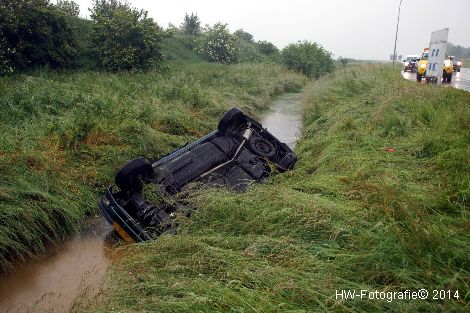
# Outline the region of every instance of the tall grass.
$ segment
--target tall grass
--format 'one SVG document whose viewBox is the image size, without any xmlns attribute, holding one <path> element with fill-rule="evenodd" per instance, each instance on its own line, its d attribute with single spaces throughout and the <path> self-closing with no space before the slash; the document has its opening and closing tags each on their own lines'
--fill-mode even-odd
<svg viewBox="0 0 470 313">
<path fill-rule="evenodd" d="M 396 72 L 384 67 L 363 67 L 339 72 L 324 80 L 313 83 L 305 92 L 303 103 L 305 131 L 297 147 L 299 160 L 294 170 L 274 177 L 267 183 L 253 186 L 243 195 L 221 190 L 202 191 L 192 199 L 196 208 L 190 219 L 181 217 L 180 234 L 173 236 L 164 236 L 152 242 L 127 246 L 119 250 L 109 273 L 102 301 L 91 310 L 99 312 L 137 311 L 168 312 L 207 312 L 222 311 L 245 312 L 379 312 L 388 311 L 411 312 L 462 312 L 468 310 L 469 296 L 468 284 L 470 271 L 468 254 L 470 250 L 468 208 L 470 173 L 470 95 L 460 90 L 427 86 L 404 80 Z M 348 300 L 336 299 L 336 292 L 345 289 L 391 291 L 418 290 L 422 288 L 451 290 L 459 292 L 460 299 L 436 300 Z"/>
<path fill-rule="evenodd" d="M 112 181 L 116 171 L 125 161 L 139 155 L 155 158 L 214 129 L 219 118 L 229 107 L 236 106 L 250 113 L 265 107 L 273 96 L 287 90 L 299 88 L 304 82 L 304 78 L 274 65 L 247 66 L 243 65 L 226 66 L 201 63 L 174 66 L 164 73 L 155 72 L 139 74 L 116 74 L 93 72 L 59 72 L 39 71 L 25 75 L 15 75 L 0 79 L 0 271 L 11 267 L 11 261 L 42 250 L 49 241 L 66 236 L 86 215 L 96 210 L 98 197 Z"/>
</svg>

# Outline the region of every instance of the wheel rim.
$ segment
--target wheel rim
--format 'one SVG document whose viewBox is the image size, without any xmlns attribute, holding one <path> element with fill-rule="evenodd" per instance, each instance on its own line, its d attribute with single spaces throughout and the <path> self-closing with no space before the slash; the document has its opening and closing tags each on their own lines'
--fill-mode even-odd
<svg viewBox="0 0 470 313">
<path fill-rule="evenodd" d="M 270 154 L 272 152 L 272 148 L 269 146 L 263 141 L 257 141 L 256 145 L 255 143 L 256 148 L 264 154 Z"/>
<path fill-rule="evenodd" d="M 274 156 L 276 152 L 276 149 L 274 145 L 270 142 L 263 138 L 259 137 L 255 137 L 250 140 L 250 145 L 253 152 L 258 155 L 262 157 L 270 158 Z"/>
</svg>

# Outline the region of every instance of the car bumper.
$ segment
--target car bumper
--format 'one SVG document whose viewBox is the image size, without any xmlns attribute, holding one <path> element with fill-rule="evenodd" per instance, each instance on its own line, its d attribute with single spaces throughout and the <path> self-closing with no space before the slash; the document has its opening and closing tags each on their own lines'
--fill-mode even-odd
<svg viewBox="0 0 470 313">
<path fill-rule="evenodd" d="M 113 227 L 116 232 L 127 242 L 138 242 L 153 239 L 153 236 L 146 231 L 140 224 L 140 223 L 127 213 L 122 206 L 120 206 L 113 193 L 113 186 L 111 186 L 99 202 L 99 207 L 106 219 Z"/>
<path fill-rule="evenodd" d="M 411 71 L 413 68 L 413 66 L 405 66 L 404 69 L 404 71 Z"/>
</svg>

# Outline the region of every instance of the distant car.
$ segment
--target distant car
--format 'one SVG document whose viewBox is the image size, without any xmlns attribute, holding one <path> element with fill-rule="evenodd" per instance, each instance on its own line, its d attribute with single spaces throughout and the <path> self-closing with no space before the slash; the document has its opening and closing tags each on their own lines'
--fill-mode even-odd
<svg viewBox="0 0 470 313">
<path fill-rule="evenodd" d="M 404 72 L 411 71 L 409 72 L 414 72 L 414 71 L 416 68 L 416 63 L 419 61 L 420 57 L 419 55 L 407 55 L 403 61 L 404 68 Z"/>
<path fill-rule="evenodd" d="M 424 77 L 427 81 L 429 81 L 435 78 L 426 76 L 427 62 L 429 55 L 429 48 L 425 48 L 418 63 L 417 68 L 417 76 L 416 78 L 418 82 L 421 82 Z M 447 53 L 444 61 L 443 72 L 442 76 L 443 82 L 447 82 L 450 83 L 452 79 L 453 67 L 452 61 L 448 57 Z"/>
<path fill-rule="evenodd" d="M 179 204 L 174 202 L 170 205 L 166 203 L 153 203 L 147 199 L 143 193 L 144 184 L 155 184 L 162 197 L 170 198 L 184 190 L 189 183 L 199 182 L 217 186 L 227 186 L 238 192 L 244 191 L 252 181 L 262 181 L 268 177 L 273 167 L 281 173 L 292 168 L 298 158 L 286 144 L 281 142 L 255 120 L 236 108 L 231 108 L 219 122 L 218 129 L 196 141 L 177 149 L 161 159 L 151 162 L 142 156 L 128 162 L 116 175 L 115 180 L 116 186 L 111 186 L 99 202 L 99 206 L 103 214 L 119 235 L 127 241 L 136 242 L 153 239 L 172 228 L 172 217 Z"/>
<path fill-rule="evenodd" d="M 460 72 L 461 67 L 462 63 L 458 58 L 454 56 L 450 56 L 450 60 L 452 61 L 453 66 L 453 70 L 457 72 Z"/>
</svg>

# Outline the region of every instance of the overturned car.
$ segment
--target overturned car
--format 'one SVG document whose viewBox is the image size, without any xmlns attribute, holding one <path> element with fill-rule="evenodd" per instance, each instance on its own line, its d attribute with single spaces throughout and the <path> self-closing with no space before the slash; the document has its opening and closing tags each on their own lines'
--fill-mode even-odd
<svg viewBox="0 0 470 313">
<path fill-rule="evenodd" d="M 268 177 L 273 167 L 282 172 L 289 170 L 293 167 L 297 159 L 292 150 L 266 130 L 262 125 L 236 108 L 232 108 L 224 114 L 218 125 L 218 129 L 192 143 L 177 149 L 158 160 L 151 162 L 145 158 L 140 157 L 130 161 L 122 167 L 115 177 L 116 186 L 111 186 L 99 202 L 99 206 L 103 214 L 114 229 L 125 241 L 136 242 L 154 239 L 159 235 L 174 228 L 172 221 L 176 210 L 181 206 L 177 203 L 153 203 L 143 196 L 144 184 L 155 184 L 164 197 L 171 197 L 181 192 L 190 183 L 196 182 L 205 183 L 216 186 L 227 186 L 238 192 L 243 192 L 251 181 L 262 181 Z"/>
</svg>

